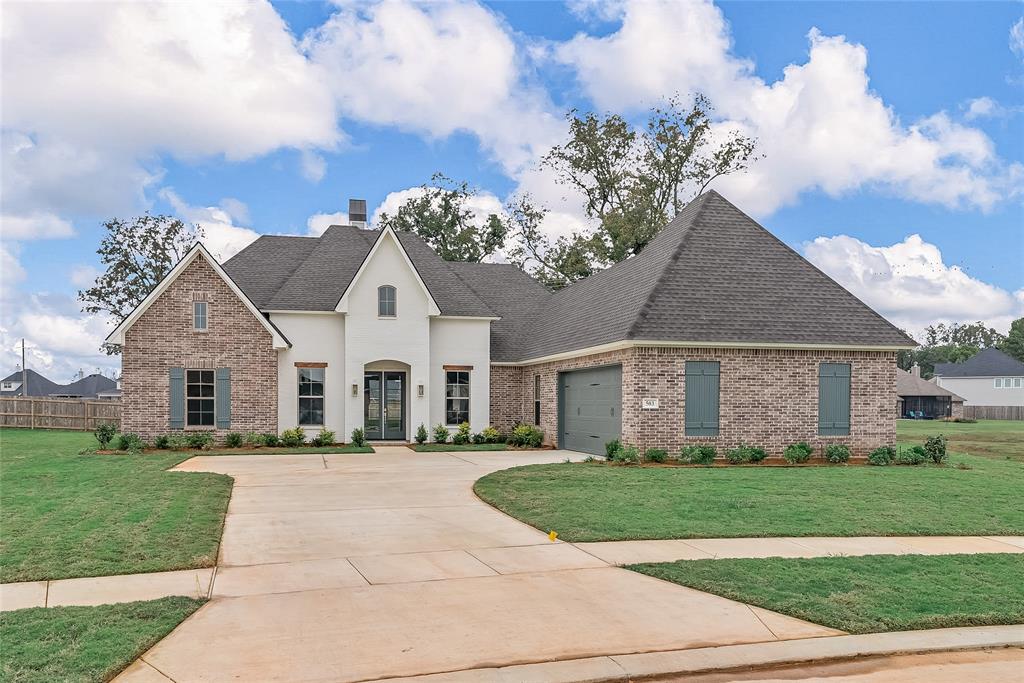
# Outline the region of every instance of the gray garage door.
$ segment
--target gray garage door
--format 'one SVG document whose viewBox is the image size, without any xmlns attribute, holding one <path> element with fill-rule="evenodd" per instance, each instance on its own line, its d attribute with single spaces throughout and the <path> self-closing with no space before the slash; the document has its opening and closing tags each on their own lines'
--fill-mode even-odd
<svg viewBox="0 0 1024 683">
<path fill-rule="evenodd" d="M 621 365 L 562 373 L 561 378 L 560 396 L 561 412 L 561 431 L 560 444 L 562 448 L 602 455 L 605 453 L 605 442 L 619 438 L 621 431 Z"/>
</svg>

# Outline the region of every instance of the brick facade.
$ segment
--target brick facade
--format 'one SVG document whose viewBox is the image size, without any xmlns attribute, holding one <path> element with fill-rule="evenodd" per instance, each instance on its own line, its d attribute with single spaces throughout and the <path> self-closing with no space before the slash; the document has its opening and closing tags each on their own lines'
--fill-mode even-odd
<svg viewBox="0 0 1024 683">
<path fill-rule="evenodd" d="M 203 257 L 199 255 L 175 280 L 126 333 L 122 356 L 123 431 L 139 433 L 147 441 L 158 435 L 169 433 L 169 368 L 208 369 L 227 367 L 231 370 L 231 427 L 226 430 L 212 430 L 219 441 L 229 431 L 277 432 L 277 354 L 270 334 Z M 208 331 L 193 331 L 192 301 L 203 297 L 208 303 Z"/>
<path fill-rule="evenodd" d="M 675 451 L 687 443 L 713 443 L 721 454 L 741 443 L 765 447 L 770 456 L 780 456 L 786 445 L 805 440 L 818 450 L 826 443 L 845 443 L 857 455 L 865 455 L 877 446 L 895 443 L 895 353 L 860 351 L 640 347 L 518 368 L 506 366 L 492 368 L 492 400 L 492 422 L 499 415 L 503 425 L 533 421 L 533 377 L 541 375 L 541 426 L 549 443 L 558 442 L 558 372 L 614 364 L 622 365 L 622 441 L 644 447 L 660 447 Z M 720 362 L 720 435 L 716 437 L 685 437 L 685 363 L 688 359 Z M 851 363 L 851 432 L 849 436 L 818 436 L 818 369 L 821 362 Z M 517 369 L 523 374 L 516 384 L 524 391 L 518 402 L 507 388 L 494 385 L 504 378 L 515 378 Z M 642 398 L 658 398 L 659 409 L 641 410 Z M 495 404 L 495 392 L 500 392 L 500 404 Z"/>
</svg>

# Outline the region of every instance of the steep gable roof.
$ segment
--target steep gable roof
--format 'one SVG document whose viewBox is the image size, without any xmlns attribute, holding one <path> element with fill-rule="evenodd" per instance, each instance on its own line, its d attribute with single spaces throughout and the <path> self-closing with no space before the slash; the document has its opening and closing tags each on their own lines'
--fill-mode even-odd
<svg viewBox="0 0 1024 683">
<path fill-rule="evenodd" d="M 335 307 L 336 312 L 347 312 L 349 294 L 361 275 L 374 257 L 378 250 L 386 240 L 392 240 L 400 255 L 413 274 L 415 280 L 420 286 L 427 298 L 428 310 L 428 315 L 440 315 L 440 310 L 430 290 L 423 281 L 418 269 L 411 259 L 405 247 L 391 228 L 386 228 L 378 233 L 377 238 L 364 258 L 356 272 L 351 278 Z"/>
<path fill-rule="evenodd" d="M 969 359 L 961 363 L 943 363 L 935 364 L 933 375 L 943 377 L 984 377 L 1007 376 L 1024 376 L 1024 363 L 995 348 L 988 348 L 980 351 Z"/>
<path fill-rule="evenodd" d="M 94 373 L 69 384 L 61 386 L 49 393 L 52 395 L 73 397 L 85 397 L 96 396 L 101 392 L 113 390 L 117 388 L 116 381 L 102 375 Z"/>
<path fill-rule="evenodd" d="M 7 396 L 45 396 L 49 395 L 54 391 L 60 388 L 60 385 L 54 382 L 30 368 L 26 370 L 26 374 L 28 389 L 27 393 L 23 391 L 24 387 L 19 386 L 19 388 L 14 390 L 4 390 L 0 389 L 0 394 Z M 22 371 L 18 370 L 0 380 L 0 382 L 16 382 L 20 384 L 22 381 Z"/>
</svg>

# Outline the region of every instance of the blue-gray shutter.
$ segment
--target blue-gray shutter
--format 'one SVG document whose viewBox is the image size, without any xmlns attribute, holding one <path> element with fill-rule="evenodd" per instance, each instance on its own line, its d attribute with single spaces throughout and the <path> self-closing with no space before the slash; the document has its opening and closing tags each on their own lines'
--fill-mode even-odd
<svg viewBox="0 0 1024 683">
<path fill-rule="evenodd" d="M 230 428 L 230 368 L 216 368 L 215 396 L 215 413 L 216 425 L 218 429 L 226 429 Z"/>
<path fill-rule="evenodd" d="M 685 368 L 685 435 L 690 436 L 717 436 L 719 432 L 719 410 L 720 364 L 716 361 L 687 361 Z"/>
<path fill-rule="evenodd" d="M 172 429 L 183 429 L 185 418 L 185 390 L 184 386 L 185 378 L 185 372 L 184 368 L 172 367 L 169 371 L 169 427 Z"/>
<path fill-rule="evenodd" d="M 850 435 L 850 402 L 851 368 L 850 364 L 844 363 L 821 363 L 819 370 L 819 435 Z"/>
</svg>

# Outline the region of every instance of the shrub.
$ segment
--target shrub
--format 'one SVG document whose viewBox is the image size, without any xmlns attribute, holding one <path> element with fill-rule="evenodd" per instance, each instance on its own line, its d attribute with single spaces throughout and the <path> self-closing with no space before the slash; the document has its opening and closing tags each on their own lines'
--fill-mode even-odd
<svg viewBox="0 0 1024 683">
<path fill-rule="evenodd" d="M 183 434 L 172 434 L 168 436 L 168 445 L 169 449 L 179 451 L 186 450 L 189 446 L 187 437 Z"/>
<path fill-rule="evenodd" d="M 587 463 L 591 463 L 596 462 L 596 458 L 592 455 L 587 455 L 583 460 L 583 462 Z"/>
<path fill-rule="evenodd" d="M 808 462 L 813 452 L 812 447 L 805 442 L 800 442 L 788 445 L 782 454 L 786 461 L 792 464 L 799 463 L 804 463 Z"/>
<path fill-rule="evenodd" d="M 434 427 L 433 431 L 434 441 L 437 443 L 442 444 L 447 443 L 450 435 L 449 429 L 443 424 L 440 423 Z"/>
<path fill-rule="evenodd" d="M 469 443 L 471 439 L 470 425 L 468 422 L 464 422 L 459 425 L 457 432 L 452 437 L 453 444 L 463 445 Z"/>
<path fill-rule="evenodd" d="M 609 459 L 613 459 L 615 455 L 621 448 L 621 442 L 617 439 L 613 439 L 605 444 L 606 457 Z"/>
<path fill-rule="evenodd" d="M 509 445 L 521 447 L 530 447 L 535 448 L 540 447 L 543 442 L 544 432 L 534 426 L 525 424 L 519 424 L 513 430 L 508 440 Z"/>
<path fill-rule="evenodd" d="M 502 434 L 496 429 L 490 426 L 483 429 L 481 434 L 484 438 L 484 443 L 493 444 L 503 442 Z"/>
<path fill-rule="evenodd" d="M 473 444 L 483 444 L 487 441 L 482 433 L 476 433 L 472 435 L 471 440 Z"/>
<path fill-rule="evenodd" d="M 765 459 L 766 453 L 764 449 L 757 447 L 740 444 L 737 448 L 727 451 L 726 458 L 731 464 L 754 463 L 760 462 Z"/>
<path fill-rule="evenodd" d="M 958 423 L 977 423 L 976 419 L 960 417 L 948 417 L 944 418 L 941 418 L 941 421 L 947 422 Z"/>
<path fill-rule="evenodd" d="M 946 458 L 947 439 L 944 435 L 940 435 L 928 437 L 924 444 L 924 449 L 935 464 L 941 464 Z"/>
<path fill-rule="evenodd" d="M 640 461 L 640 454 L 639 450 L 636 446 L 626 445 L 622 445 L 615 453 L 613 457 L 613 461 L 623 464 L 638 464 Z"/>
<path fill-rule="evenodd" d="M 421 444 L 425 443 L 428 439 L 428 433 L 423 423 L 421 423 L 418 428 L 416 432 L 415 439 L 416 443 Z"/>
<path fill-rule="evenodd" d="M 876 449 L 871 452 L 868 457 L 868 464 L 879 466 L 884 466 L 892 464 L 896 458 L 896 453 L 894 448 L 889 446 L 884 446 Z"/>
<path fill-rule="evenodd" d="M 154 440 L 154 447 L 158 449 L 166 449 L 170 448 L 170 435 L 158 435 Z"/>
<path fill-rule="evenodd" d="M 225 446 L 228 448 L 238 448 L 242 446 L 244 442 L 243 435 L 237 432 L 230 432 L 225 437 Z"/>
<path fill-rule="evenodd" d="M 312 439 L 312 444 L 317 447 L 324 447 L 333 445 L 335 441 L 335 432 L 331 430 L 327 430 L 326 428 L 321 428 L 317 435 Z"/>
<path fill-rule="evenodd" d="M 843 444 L 829 444 L 824 449 L 824 458 L 830 463 L 838 464 L 848 462 L 851 454 L 849 447 Z"/>
<path fill-rule="evenodd" d="M 305 434 L 303 430 L 297 426 L 293 428 L 284 430 L 281 434 L 281 442 L 284 446 L 293 448 L 302 446 L 305 442 Z"/>
<path fill-rule="evenodd" d="M 917 445 L 905 449 L 901 449 L 897 458 L 897 462 L 902 465 L 909 465 L 914 466 L 922 464 L 928 461 L 930 457 L 928 453 L 923 446 Z"/>
<path fill-rule="evenodd" d="M 110 443 L 116 434 L 116 428 L 113 424 L 105 423 L 97 426 L 94 432 L 95 437 L 99 443 L 101 449 L 107 449 Z"/>
<path fill-rule="evenodd" d="M 193 449 L 208 449 L 213 443 L 213 435 L 211 432 L 203 431 L 189 432 L 185 437 L 185 442 L 187 447 Z"/>
<path fill-rule="evenodd" d="M 658 463 L 664 463 L 667 459 L 668 454 L 666 450 L 655 448 L 648 448 L 644 455 L 644 459 L 649 462 Z"/>
<path fill-rule="evenodd" d="M 253 447 L 258 447 L 266 445 L 266 436 L 255 432 L 248 432 L 245 436 L 245 443 Z"/>
<path fill-rule="evenodd" d="M 688 464 L 697 464 L 708 465 L 712 463 L 716 456 L 716 450 L 714 446 L 710 445 L 690 445 L 681 448 L 679 456 L 681 462 Z"/>
<path fill-rule="evenodd" d="M 350 440 L 351 444 L 357 447 L 364 447 L 366 443 L 365 431 L 361 428 L 356 428 L 351 431 Z"/>
<path fill-rule="evenodd" d="M 275 433 L 266 433 L 262 435 L 263 444 L 268 447 L 278 447 L 280 444 L 280 437 Z"/>
<path fill-rule="evenodd" d="M 116 449 L 126 451 L 133 453 L 137 453 L 142 451 L 145 445 L 141 437 L 135 433 L 122 433 L 117 438 Z"/>
</svg>

